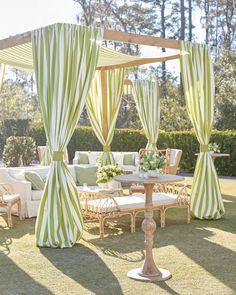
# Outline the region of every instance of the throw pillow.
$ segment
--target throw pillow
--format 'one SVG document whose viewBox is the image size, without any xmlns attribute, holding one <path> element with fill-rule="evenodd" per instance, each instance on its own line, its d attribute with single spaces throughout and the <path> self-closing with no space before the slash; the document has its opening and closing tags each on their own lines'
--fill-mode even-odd
<svg viewBox="0 0 236 295">
<path fill-rule="evenodd" d="M 43 190 L 44 188 L 44 182 L 40 175 L 36 172 L 32 171 L 25 171 L 24 173 L 25 179 L 29 181 L 30 183 L 31 181 L 32 189 L 35 190 Z"/>
<path fill-rule="evenodd" d="M 96 185 L 97 176 L 97 172 L 98 168 L 97 166 L 85 167 L 78 165 L 76 165 L 75 168 L 76 175 L 76 179 L 77 185 L 82 185 L 85 183 L 90 186 L 92 186 Z"/>
<path fill-rule="evenodd" d="M 124 153 L 123 164 L 126 165 L 134 165 L 135 163 L 134 154 L 132 153 L 126 153 L 125 155 Z"/>
<path fill-rule="evenodd" d="M 82 164 L 89 164 L 89 161 L 87 153 L 80 153 L 78 154 L 79 156 L 79 163 Z"/>
<path fill-rule="evenodd" d="M 123 156 L 124 158 L 123 153 L 116 152 L 112 155 L 114 155 L 115 161 L 117 165 L 123 165 Z"/>
</svg>

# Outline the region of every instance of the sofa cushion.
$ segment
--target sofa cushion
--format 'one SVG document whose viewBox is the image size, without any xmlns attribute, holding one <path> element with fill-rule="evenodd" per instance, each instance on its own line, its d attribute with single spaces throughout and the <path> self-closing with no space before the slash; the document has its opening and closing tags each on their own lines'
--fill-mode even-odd
<svg viewBox="0 0 236 295">
<path fill-rule="evenodd" d="M 88 153 L 86 153 L 80 152 L 79 154 L 78 152 L 79 162 L 81 164 L 89 164 L 89 162 Z"/>
<path fill-rule="evenodd" d="M 121 165 L 123 165 L 123 157 L 124 157 L 123 153 L 119 152 L 117 152 L 113 153 L 113 154 L 116 164 Z"/>
<path fill-rule="evenodd" d="M 88 155 L 89 160 L 89 164 L 94 165 L 98 164 L 97 163 L 97 160 L 99 156 L 102 152 L 89 152 Z"/>
<path fill-rule="evenodd" d="M 32 189 L 35 190 L 43 190 L 44 186 L 44 182 L 40 175 L 37 172 L 33 171 L 25 171 L 24 173 L 25 179 L 29 181 L 30 183 L 31 181 Z"/>
<path fill-rule="evenodd" d="M 126 165 L 135 165 L 135 158 L 133 153 L 125 153 L 123 159 L 123 164 Z"/>
<path fill-rule="evenodd" d="M 40 201 L 43 195 L 43 190 L 32 190 L 31 193 L 31 197 L 32 201 Z"/>
<path fill-rule="evenodd" d="M 85 183 L 90 186 L 96 185 L 97 176 L 97 172 L 98 168 L 97 166 L 84 167 L 86 166 L 77 165 L 76 167 L 75 165 L 76 181 L 77 185 L 82 185 Z"/>
</svg>

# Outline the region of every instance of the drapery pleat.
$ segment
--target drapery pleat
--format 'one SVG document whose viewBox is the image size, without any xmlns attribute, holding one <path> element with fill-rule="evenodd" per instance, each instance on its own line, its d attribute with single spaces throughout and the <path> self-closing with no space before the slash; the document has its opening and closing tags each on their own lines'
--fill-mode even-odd
<svg viewBox="0 0 236 295">
<path fill-rule="evenodd" d="M 83 222 L 77 189 L 74 181 L 69 171 L 67 166 L 63 161 L 63 153 L 73 133 L 83 108 L 97 64 L 101 38 L 102 38 L 102 30 L 97 28 L 80 26 L 69 24 L 56 24 L 32 32 L 32 41 L 34 65 L 38 94 L 47 141 L 52 153 L 53 160 L 50 169 L 43 194 L 36 222 L 36 242 L 38 246 L 47 247 L 70 247 L 81 237 L 83 229 Z"/>
<path fill-rule="evenodd" d="M 191 195 L 191 209 L 194 216 L 201 219 L 216 219 L 221 218 L 224 213 L 224 207 L 221 194 L 218 178 L 211 155 L 208 151 L 208 146 L 211 134 L 213 124 L 215 88 L 213 67 L 207 45 L 193 44 L 189 42 L 180 41 L 181 55 L 180 62 L 181 66 L 181 70 L 187 109 L 189 115 L 196 135 L 200 145 L 200 152 L 195 169 Z"/>
<path fill-rule="evenodd" d="M 110 146 L 113 138 L 115 126 L 121 102 L 121 98 L 123 93 L 124 77 L 124 68 L 111 70 L 97 71 L 94 79 L 88 96 L 86 100 L 86 106 L 91 124 L 94 131 L 101 144 L 103 145 L 103 152 L 101 165 L 104 166 L 105 165 L 114 164 L 114 159 L 112 154 L 110 151 Z"/>
<path fill-rule="evenodd" d="M 156 145 L 158 137 L 159 126 L 160 122 L 160 99 L 159 86 L 156 80 L 155 82 L 144 80 L 135 80 L 133 83 L 133 94 L 136 105 L 137 110 L 144 130 L 145 135 L 148 141 L 146 149 L 151 150 L 155 150 L 157 149 Z"/>
</svg>

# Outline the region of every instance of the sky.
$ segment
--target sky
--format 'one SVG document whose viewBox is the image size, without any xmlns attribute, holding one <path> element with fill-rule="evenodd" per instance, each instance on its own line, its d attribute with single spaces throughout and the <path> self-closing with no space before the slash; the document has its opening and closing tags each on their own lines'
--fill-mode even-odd
<svg viewBox="0 0 236 295">
<path fill-rule="evenodd" d="M 0 39 L 6 38 L 11 35 L 15 35 L 55 23 L 59 22 L 76 23 L 76 13 L 78 10 L 75 3 L 71 0 L 0 0 Z M 179 61 L 168 61 L 167 66 L 171 71 L 175 73 L 179 73 Z M 157 51 L 157 49 L 149 46 L 143 49 L 143 55 L 148 56 L 153 56 Z M 196 11 L 194 17 L 195 25 L 200 28 L 200 18 L 201 14 L 200 11 Z"/>
<path fill-rule="evenodd" d="M 0 39 L 6 38 L 10 35 L 14 35 L 42 27 L 48 25 L 55 23 L 60 22 L 76 23 L 76 18 L 75 14 L 77 10 L 75 5 L 72 0 L 0 0 Z"/>
</svg>

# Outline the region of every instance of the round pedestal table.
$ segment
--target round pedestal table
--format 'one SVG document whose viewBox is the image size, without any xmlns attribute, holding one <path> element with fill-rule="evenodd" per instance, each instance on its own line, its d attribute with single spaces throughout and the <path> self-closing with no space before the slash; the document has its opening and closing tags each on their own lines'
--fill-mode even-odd
<svg viewBox="0 0 236 295">
<path fill-rule="evenodd" d="M 125 183 L 143 183 L 145 190 L 145 217 L 142 223 L 142 229 L 145 234 L 145 248 L 146 254 L 144 263 L 143 267 L 131 270 L 127 274 L 128 277 L 136 280 L 145 281 L 163 281 L 168 279 L 171 277 L 171 273 L 167 269 L 158 268 L 155 263 L 153 257 L 152 249 L 153 245 L 153 235 L 156 229 L 156 224 L 153 218 L 153 207 L 152 198 L 153 188 L 156 183 L 167 183 L 183 181 L 185 179 L 181 176 L 166 174 L 162 174 L 158 177 L 140 178 L 138 174 L 127 174 L 129 175 L 116 176 L 114 179 L 120 182 Z"/>
</svg>

